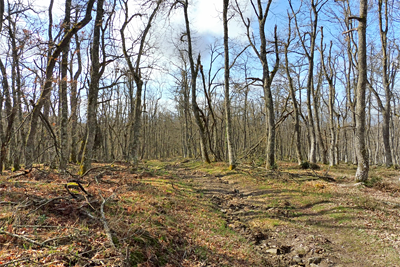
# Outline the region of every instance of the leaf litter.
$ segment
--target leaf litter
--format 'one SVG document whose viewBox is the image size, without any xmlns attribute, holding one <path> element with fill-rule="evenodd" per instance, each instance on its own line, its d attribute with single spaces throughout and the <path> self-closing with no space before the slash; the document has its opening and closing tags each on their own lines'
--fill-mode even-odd
<svg viewBox="0 0 400 267">
<path fill-rule="evenodd" d="M 206 165 L 196 161 L 176 160 L 144 162 L 135 173 L 124 165 L 97 164 L 95 169 L 80 180 L 88 194 L 78 192 L 75 198 L 65 190 L 65 185 L 77 176 L 38 168 L 31 172 L 17 177 L 5 176 L 0 177 L 0 266 L 312 266 L 390 266 L 400 265 L 399 206 L 399 187 L 392 172 L 378 169 L 381 179 L 372 185 L 364 186 L 354 186 L 347 169 L 343 167 L 310 171 L 298 168 L 293 164 L 281 163 L 281 168 L 275 171 L 268 171 L 243 164 L 236 171 L 230 171 L 222 162 Z M 68 173 L 77 173 L 77 166 L 71 166 Z"/>
</svg>

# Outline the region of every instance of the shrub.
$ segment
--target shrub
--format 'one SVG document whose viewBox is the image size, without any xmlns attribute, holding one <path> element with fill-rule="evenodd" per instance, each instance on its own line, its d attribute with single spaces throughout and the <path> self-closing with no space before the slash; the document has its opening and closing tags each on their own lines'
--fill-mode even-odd
<svg viewBox="0 0 400 267">
<path fill-rule="evenodd" d="M 310 167 L 310 166 L 309 162 L 305 161 L 306 162 L 302 162 L 300 165 L 301 169 L 309 169 Z"/>
</svg>

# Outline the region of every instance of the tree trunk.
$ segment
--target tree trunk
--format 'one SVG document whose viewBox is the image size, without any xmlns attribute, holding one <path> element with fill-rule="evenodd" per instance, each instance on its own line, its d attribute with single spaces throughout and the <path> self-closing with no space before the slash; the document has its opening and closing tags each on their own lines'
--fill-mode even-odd
<svg viewBox="0 0 400 267">
<path fill-rule="evenodd" d="M 192 44 L 190 26 L 189 22 L 188 13 L 188 1 L 186 0 L 183 4 L 185 21 L 188 46 L 188 55 L 190 64 L 191 74 L 191 102 L 193 113 L 194 113 L 195 121 L 199 129 L 200 139 L 200 146 L 202 158 L 205 163 L 211 163 L 208 155 L 207 148 L 206 136 L 204 126 L 200 116 L 200 109 L 198 106 L 196 96 L 196 83 L 198 73 L 200 66 L 200 53 L 198 57 L 196 66 L 193 59 Z"/>
<path fill-rule="evenodd" d="M 297 100 L 292 77 L 291 76 L 289 66 L 288 52 L 290 43 L 291 41 L 291 17 L 288 18 L 289 21 L 288 38 L 286 43 L 284 44 L 285 48 L 285 70 L 289 85 L 290 94 L 292 101 L 294 112 L 294 117 L 295 121 L 294 128 L 295 140 L 294 138 L 296 155 L 298 165 L 302 164 L 303 160 L 301 152 L 301 138 L 300 117 L 300 113 Z"/>
<path fill-rule="evenodd" d="M 130 149 L 130 156 L 132 163 L 133 167 L 136 168 L 138 164 L 139 148 L 139 139 L 141 131 L 142 105 L 142 101 L 143 81 L 140 67 L 142 55 L 145 53 L 145 47 L 147 40 L 147 36 L 151 27 L 151 25 L 160 7 L 162 0 L 158 0 L 156 3 L 156 7 L 153 10 L 148 20 L 145 28 L 140 38 L 140 45 L 135 64 L 132 63 L 131 59 L 126 46 L 124 31 L 126 27 L 129 23 L 133 17 L 129 18 L 128 9 L 128 2 L 124 0 L 125 16 L 125 20 L 121 29 L 120 28 L 120 32 L 122 39 L 122 43 L 124 56 L 126 61 L 127 61 L 130 74 L 135 82 L 136 86 L 136 91 L 134 113 L 133 122 L 131 125 L 131 132 L 132 132 L 129 149 Z"/>
<path fill-rule="evenodd" d="M 68 61 L 68 57 L 70 45 L 69 41 L 63 48 L 62 52 L 61 73 L 61 84 L 59 94 L 60 101 L 59 104 L 59 119 L 60 133 L 59 137 L 60 141 L 60 155 L 59 170 L 65 170 L 67 165 L 68 158 L 67 154 L 68 144 L 68 132 L 67 134 L 68 126 L 68 103 L 67 94 L 68 87 L 67 83 Z M 65 32 L 70 31 L 70 22 L 71 4 L 71 0 L 66 0 L 65 5 L 65 16 L 63 24 L 63 28 Z"/>
<path fill-rule="evenodd" d="M 365 126 L 366 122 L 365 118 L 366 98 L 367 72 L 366 40 L 367 12 L 368 0 L 360 0 L 360 16 L 358 19 L 359 23 L 358 28 L 358 78 L 356 96 L 356 117 L 355 121 L 356 125 L 355 131 L 356 135 L 356 149 L 358 164 L 356 175 L 356 181 L 363 182 L 367 181 L 368 177 L 369 168 L 368 151 L 365 145 Z"/>
<path fill-rule="evenodd" d="M 97 129 L 97 102 L 99 87 L 99 82 L 101 77 L 99 57 L 100 53 L 100 32 L 102 25 L 104 11 L 103 8 L 104 0 L 98 0 L 97 5 L 95 23 L 93 33 L 93 40 L 91 52 L 91 58 L 92 62 L 91 65 L 90 82 L 88 92 L 87 122 L 87 134 L 82 156 L 81 165 L 79 173 L 82 175 L 91 168 L 92 159 L 96 133 Z"/>
<path fill-rule="evenodd" d="M 87 6 L 85 17 L 79 23 L 75 24 L 73 28 L 64 35 L 64 37 L 52 54 L 52 56 L 48 59 L 48 63 L 46 68 L 45 81 L 41 94 L 37 103 L 35 105 L 33 102 L 33 110 L 31 116 L 29 127 L 28 135 L 26 140 L 25 161 L 26 168 L 31 168 L 34 160 L 35 160 L 34 155 L 35 140 L 37 129 L 37 124 L 41 110 L 44 104 L 51 92 L 52 86 L 52 82 L 53 70 L 55 66 L 56 60 L 61 53 L 64 47 L 68 44 L 70 40 L 74 35 L 76 33 L 90 22 L 91 18 L 91 13 L 93 5 L 96 0 L 89 0 Z"/>
<path fill-rule="evenodd" d="M 71 138 L 70 151 L 70 155 L 69 159 L 71 163 L 78 163 L 79 159 L 77 154 L 77 150 L 78 130 L 77 128 L 78 124 L 78 90 L 77 92 L 78 79 L 82 71 L 82 66 L 80 48 L 80 42 L 77 35 L 75 35 L 75 38 L 78 69 L 72 78 L 70 97 L 71 109 Z M 73 63 L 71 58 L 71 63 L 70 67 L 71 71 L 71 77 L 72 75 Z"/>
<path fill-rule="evenodd" d="M 392 155 L 390 144 L 390 130 L 391 102 L 391 95 L 389 78 L 388 71 L 387 39 L 388 27 L 388 0 L 379 0 L 379 21 L 380 33 L 382 48 L 382 81 L 385 93 L 385 107 L 382 109 L 383 117 L 382 136 L 384 145 L 385 161 L 386 166 L 389 167 L 393 164 Z M 385 6 L 384 15 L 382 9 L 383 1 Z M 384 22 L 382 16 L 386 17 L 385 18 Z"/>
<path fill-rule="evenodd" d="M 229 3 L 229 0 L 224 0 L 223 7 L 223 13 L 224 35 L 224 58 L 225 56 L 224 65 L 225 74 L 224 77 L 224 87 L 225 105 L 226 127 L 226 131 L 228 151 L 229 169 L 232 170 L 236 168 L 235 152 L 233 148 L 232 139 L 232 126 L 231 109 L 229 81 L 230 77 L 229 49 L 228 36 L 228 20 L 227 15 Z"/>
</svg>

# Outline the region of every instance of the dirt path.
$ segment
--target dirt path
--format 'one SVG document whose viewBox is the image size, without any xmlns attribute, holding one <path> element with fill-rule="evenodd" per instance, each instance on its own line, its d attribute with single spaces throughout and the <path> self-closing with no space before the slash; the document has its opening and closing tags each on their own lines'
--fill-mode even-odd
<svg viewBox="0 0 400 267">
<path fill-rule="evenodd" d="M 330 183 L 322 180 L 301 182 L 294 180 L 302 176 L 278 174 L 278 178 L 288 180 L 291 189 L 275 188 L 271 186 L 264 186 L 269 180 L 255 181 L 244 180 L 240 174 L 247 170 L 239 170 L 235 172 L 227 172 L 219 174 L 203 172 L 181 173 L 182 177 L 190 178 L 198 192 L 211 200 L 214 205 L 222 214 L 226 221 L 226 225 L 243 236 L 254 245 L 258 257 L 263 257 L 266 266 L 397 266 L 395 265 L 385 265 L 399 252 L 397 234 L 392 243 L 383 242 L 376 240 L 376 236 L 370 236 L 372 232 L 376 232 L 379 227 L 373 227 L 370 219 L 380 213 L 396 212 L 395 203 L 390 207 L 386 204 L 385 211 L 369 207 L 378 197 L 382 198 L 382 192 L 373 196 L 374 191 L 370 192 L 367 200 L 363 203 L 356 203 L 359 196 L 369 190 L 356 188 L 349 182 L 338 184 L 332 179 Z M 396 250 L 391 252 L 387 251 L 376 251 L 379 243 Z M 309 194 L 316 194 L 307 202 L 307 190 L 301 192 L 298 188 L 306 186 L 310 186 Z M 366 211 L 357 211 L 364 203 Z M 301 194 L 304 194 L 304 202 L 301 201 Z M 392 225 L 391 230 L 399 226 Z M 392 261 L 399 263 L 398 258 Z M 351 212 L 346 216 L 346 212 Z"/>
</svg>

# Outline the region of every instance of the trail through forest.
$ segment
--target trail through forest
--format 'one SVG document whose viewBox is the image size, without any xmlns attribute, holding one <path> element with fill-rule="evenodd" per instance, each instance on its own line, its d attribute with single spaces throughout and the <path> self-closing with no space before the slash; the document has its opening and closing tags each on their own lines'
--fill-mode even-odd
<svg viewBox="0 0 400 267">
<path fill-rule="evenodd" d="M 262 179 L 256 182 L 236 179 L 237 173 L 233 172 L 225 174 L 207 175 L 200 175 L 195 178 L 195 183 L 201 192 L 205 194 L 224 215 L 228 227 L 245 236 L 247 240 L 254 244 L 256 252 L 270 266 L 378 266 L 390 257 L 396 257 L 395 253 L 391 255 L 383 250 L 376 251 L 376 246 L 367 243 L 380 243 L 385 246 L 396 248 L 399 253 L 399 236 L 390 232 L 399 227 L 398 223 L 380 222 L 384 225 L 377 225 L 373 222 L 381 217 L 383 212 L 387 216 L 398 214 L 399 205 L 397 198 L 391 198 L 386 194 L 373 189 L 369 190 L 361 185 L 354 185 L 351 179 L 344 179 L 339 183 L 329 176 L 323 177 L 318 177 L 320 172 L 310 171 L 309 178 L 300 182 L 301 176 L 288 172 L 282 173 L 278 171 L 270 174 L 274 179 L 281 180 L 289 184 L 289 188 L 266 187 L 261 184 L 267 180 Z M 324 198 L 311 200 L 307 203 L 296 204 L 298 195 L 304 182 L 309 186 L 308 192 L 301 192 L 305 202 L 313 193 L 321 192 L 336 191 L 334 195 Z M 352 210 L 360 208 L 360 212 L 346 214 L 346 210 Z M 362 201 L 369 206 L 361 207 L 358 201 Z M 380 237 L 373 235 L 380 231 Z M 263 222 L 263 218 L 272 222 Z M 264 227 L 269 223 L 272 227 Z M 323 179 L 329 180 L 327 184 Z M 370 237 L 364 239 L 364 235 Z"/>
<path fill-rule="evenodd" d="M 281 162 L 278 170 L 268 171 L 253 164 L 242 164 L 233 172 L 223 163 L 204 164 L 196 161 L 174 159 L 166 161 L 144 161 L 135 172 L 123 163 L 99 164 L 82 178 L 71 174 L 79 168 L 71 167 L 70 174 L 59 174 L 40 165 L 31 172 L 2 176 L 0 182 L 1 199 L 0 204 L 0 266 L 314 266 L 398 266 L 400 247 L 399 200 L 400 190 L 397 170 L 373 166 L 371 180 L 366 184 L 355 184 L 353 179 L 356 166 L 342 164 L 331 168 L 324 166 L 318 169 L 302 169 L 294 163 Z M 76 192 L 79 188 L 71 188 L 71 195 L 66 189 L 73 179 L 79 179 L 86 192 Z"/>
</svg>

